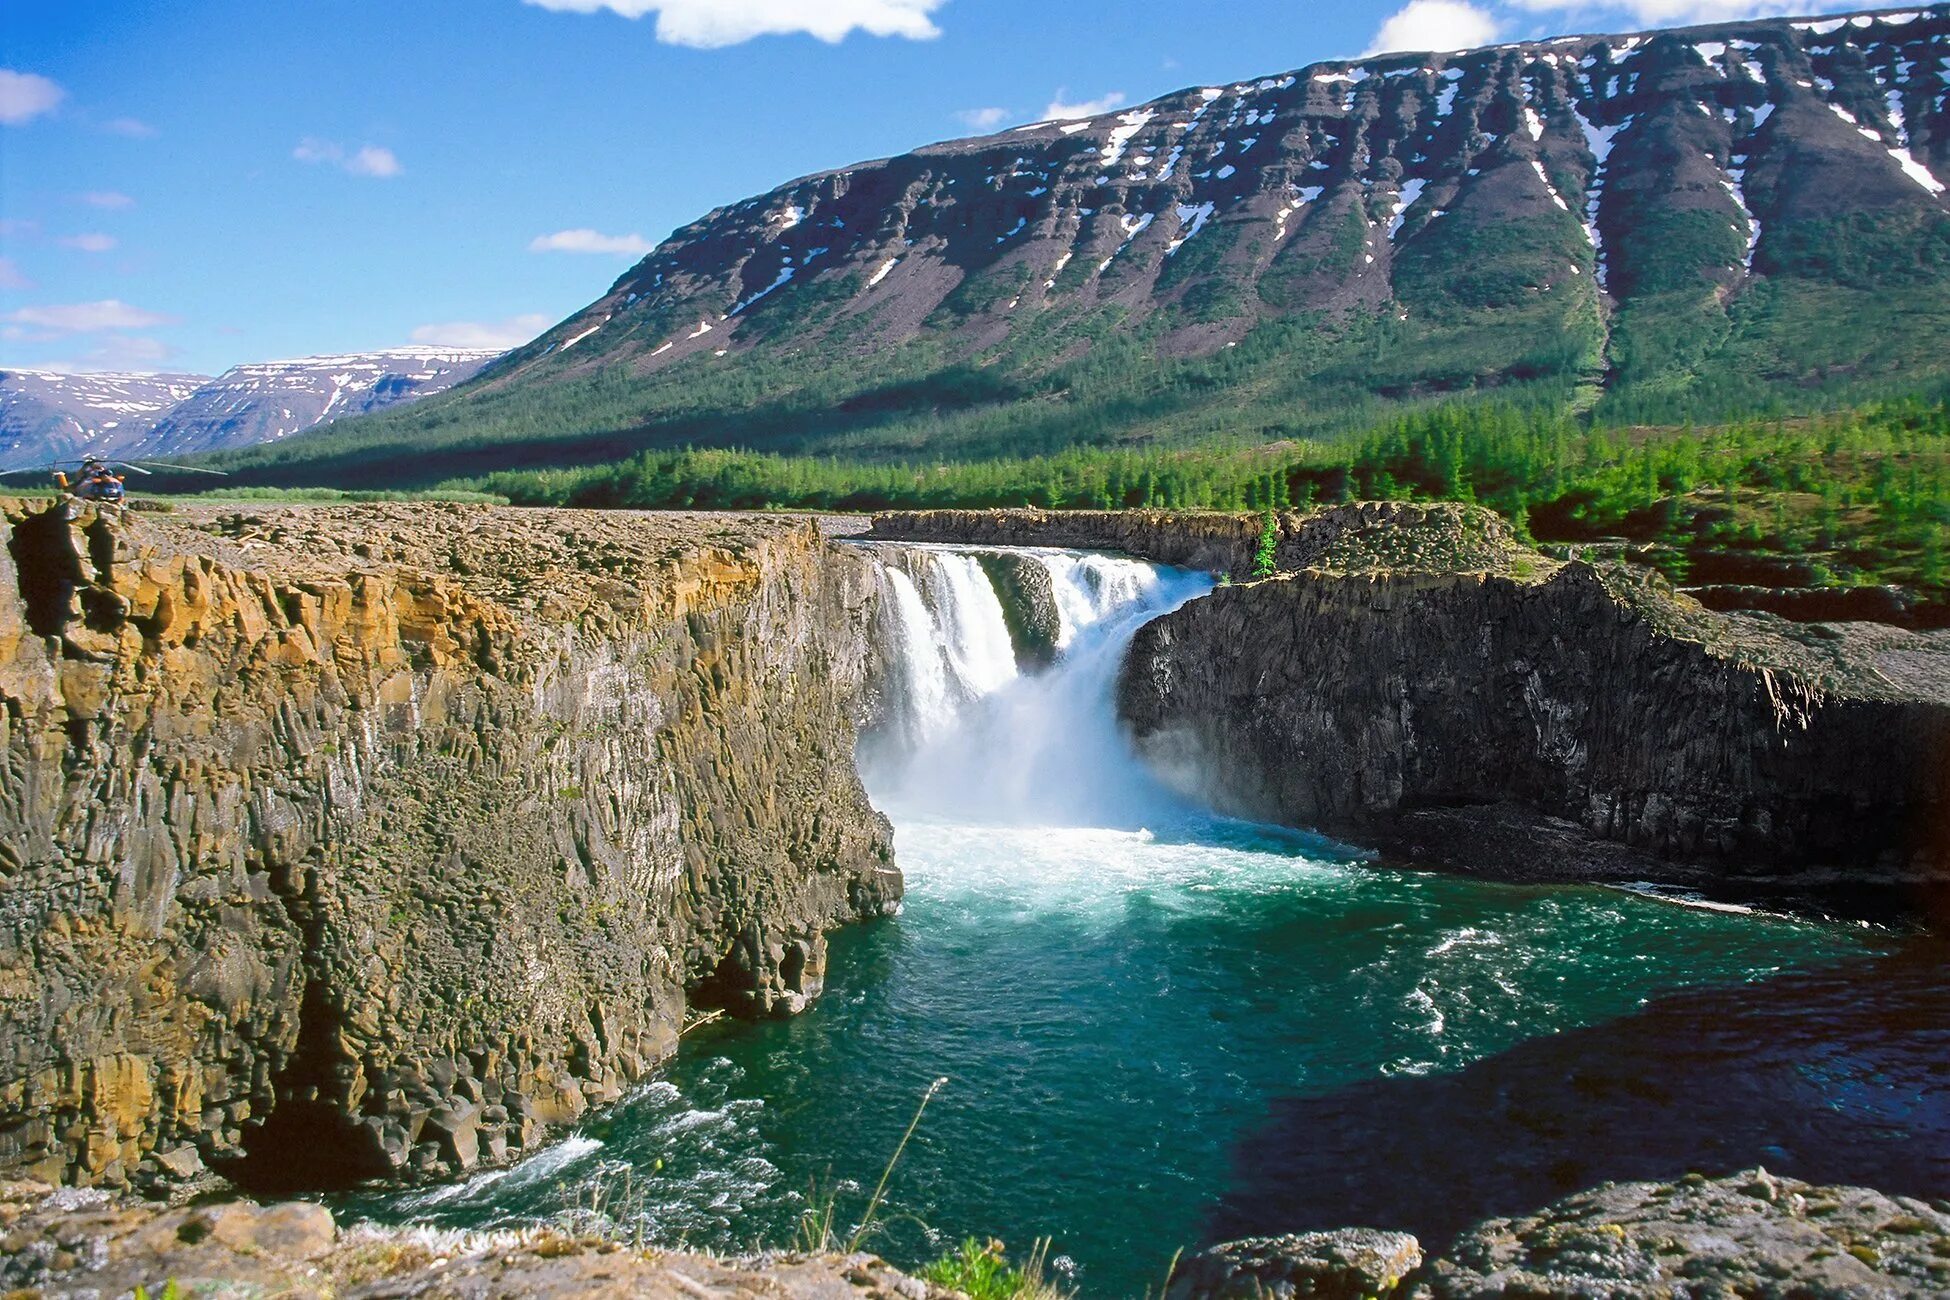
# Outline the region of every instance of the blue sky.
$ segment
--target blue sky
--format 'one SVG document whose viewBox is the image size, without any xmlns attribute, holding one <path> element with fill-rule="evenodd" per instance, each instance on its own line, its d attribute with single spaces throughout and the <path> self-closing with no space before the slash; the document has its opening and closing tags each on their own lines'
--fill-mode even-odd
<svg viewBox="0 0 1950 1300">
<path fill-rule="evenodd" d="M 613 0 L 0 0 L 0 365 L 216 372 L 236 362 L 422 342 L 506 346 L 524 340 L 596 297 L 651 244 L 702 213 L 804 174 L 983 129 L 1136 102 L 1184 86 L 1245 77 L 1378 48 L 1447 48 L 1564 31 L 1597 31 L 1859 5 L 1738 0 L 1390 0 L 1317 3 L 1296 0 Z"/>
</svg>

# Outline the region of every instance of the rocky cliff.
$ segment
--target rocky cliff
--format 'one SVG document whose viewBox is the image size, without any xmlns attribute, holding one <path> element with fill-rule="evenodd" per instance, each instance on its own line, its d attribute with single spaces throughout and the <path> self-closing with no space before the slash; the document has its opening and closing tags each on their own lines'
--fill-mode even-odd
<svg viewBox="0 0 1950 1300">
<path fill-rule="evenodd" d="M 758 1015 L 796 1011 L 821 990 L 826 927 L 890 910 L 901 891 L 885 821 L 870 808 L 851 767 L 853 706 L 867 675 L 870 585 L 859 560 L 829 551 L 811 523 L 412 506 L 63 517 L 39 503 L 7 502 L 12 541 L 0 565 L 0 1165 L 57 1182 L 110 1185 L 185 1177 L 210 1164 L 246 1183 L 312 1186 L 369 1175 L 450 1171 L 514 1156 L 591 1104 L 614 1097 L 672 1051 L 693 1004 Z"/>
<path fill-rule="evenodd" d="M 1467 506 L 1370 503 L 1278 517 L 1275 579 L 1223 587 L 1144 628 L 1134 641 L 1120 681 L 1120 708 L 1155 765 L 1203 799 L 1233 811 L 1342 835 L 1410 860 L 1520 878 L 1643 880 L 1850 892 L 1862 887 L 1942 886 L 1950 877 L 1950 636 L 1865 623 L 1797 625 L 1770 616 L 1713 614 L 1639 569 L 1552 561 L 1521 545 L 1492 513 Z M 877 537 L 1116 547 L 1158 561 L 1243 572 L 1257 546 L 1260 522 L 1250 516 L 951 511 L 877 518 Z"/>
</svg>

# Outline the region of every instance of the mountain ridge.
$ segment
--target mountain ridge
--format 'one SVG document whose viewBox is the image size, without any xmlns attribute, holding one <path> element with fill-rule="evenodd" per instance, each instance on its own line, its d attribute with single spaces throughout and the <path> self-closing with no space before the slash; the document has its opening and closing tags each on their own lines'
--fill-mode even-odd
<svg viewBox="0 0 1950 1300">
<path fill-rule="evenodd" d="M 1268 76 L 1183 90 L 1088 120 L 1037 123 L 807 175 L 682 226 L 592 303 L 438 401 L 238 462 L 269 481 L 355 477 L 378 450 L 447 450 L 446 470 L 589 463 L 659 446 L 722 445 L 882 457 L 1046 452 L 1079 443 L 1278 439 L 1349 427 L 1396 408 L 1494 391 L 1629 421 L 1773 407 L 1804 410 L 1842 397 L 1943 382 L 1950 319 L 1950 5 L 1804 19 L 1765 19 L 1632 34 L 1564 36 L 1468 51 L 1331 60 Z"/>
<path fill-rule="evenodd" d="M 0 468 L 18 469 L 85 455 L 164 457 L 235 448 L 287 436 L 325 423 L 335 408 L 363 413 L 441 391 L 477 372 L 500 351 L 415 345 L 358 353 L 332 354 L 239 364 L 216 376 L 159 372 L 69 372 L 0 366 Z"/>
</svg>

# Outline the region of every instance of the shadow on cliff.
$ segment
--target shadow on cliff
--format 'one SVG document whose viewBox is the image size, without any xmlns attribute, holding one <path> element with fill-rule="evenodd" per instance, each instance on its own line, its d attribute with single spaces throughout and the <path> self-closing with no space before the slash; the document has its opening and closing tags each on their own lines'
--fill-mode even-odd
<svg viewBox="0 0 1950 1300">
<path fill-rule="evenodd" d="M 1717 1175 L 1757 1165 L 1812 1182 L 1857 1184 L 1928 1199 L 1950 1194 L 1950 942 L 1921 939 L 1897 954 L 1740 985 L 1689 990 L 1655 1000 L 1631 1016 L 1531 1041 L 1446 1075 L 1376 1079 L 1320 1096 L 1277 1101 L 1267 1122 L 1238 1141 L 1228 1192 L 1209 1217 L 1209 1240 L 1356 1225 L 1412 1231 L 1433 1245 L 1486 1218 L 1526 1213 L 1570 1192 L 1608 1181 L 1676 1179 L 1691 1171 Z"/>
</svg>

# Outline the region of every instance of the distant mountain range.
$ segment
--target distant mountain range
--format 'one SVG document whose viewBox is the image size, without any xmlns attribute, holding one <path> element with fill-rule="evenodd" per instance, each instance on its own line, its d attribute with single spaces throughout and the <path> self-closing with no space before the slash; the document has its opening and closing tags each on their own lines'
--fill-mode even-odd
<svg viewBox="0 0 1950 1300">
<path fill-rule="evenodd" d="M 1044 122 L 806 177 L 682 227 L 595 301 L 455 393 L 230 459 L 234 470 L 263 482 L 395 482 L 409 459 L 431 476 L 613 461 L 641 449 L 717 445 L 903 460 L 1045 453 L 1071 445 L 1269 441 L 1372 427 L 1395 411 L 1484 395 L 1629 424 L 1813 409 L 1893 392 L 1940 391 L 1950 371 L 1950 5 L 1856 15 L 1740 22 L 1623 36 L 1571 36 L 1451 54 L 1389 54 L 1196 88 L 1088 120 Z"/>
<path fill-rule="evenodd" d="M 276 440 L 346 416 L 364 413 L 445 390 L 473 376 L 499 353 L 488 351 L 415 347 L 236 366 L 219 377 L 164 374 L 57 373 L 27 369 L 0 369 L 0 468 L 20 468 L 86 455 L 162 458 L 243 447 Z"/>
</svg>

